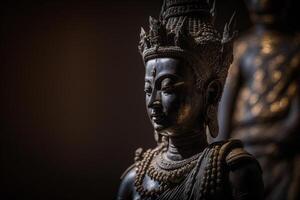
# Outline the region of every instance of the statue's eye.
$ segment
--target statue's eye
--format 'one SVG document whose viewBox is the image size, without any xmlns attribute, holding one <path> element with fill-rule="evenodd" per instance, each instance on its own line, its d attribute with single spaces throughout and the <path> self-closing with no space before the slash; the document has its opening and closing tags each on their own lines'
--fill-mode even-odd
<svg viewBox="0 0 300 200">
<path fill-rule="evenodd" d="M 175 87 L 169 86 L 165 86 L 161 88 L 162 92 L 166 93 L 170 93 L 173 92 L 174 88 Z"/>
<path fill-rule="evenodd" d="M 152 88 L 151 87 L 148 83 L 147 85 L 146 83 L 144 91 L 147 96 L 150 96 L 152 92 Z"/>
<path fill-rule="evenodd" d="M 169 78 L 164 79 L 161 83 L 161 91 L 165 94 L 170 94 L 172 93 L 180 87 L 182 87 L 184 84 L 184 82 L 178 82 Z"/>
<path fill-rule="evenodd" d="M 161 83 L 161 91 L 166 94 L 169 94 L 173 92 L 174 90 L 173 81 L 169 78 L 164 79 Z"/>
</svg>

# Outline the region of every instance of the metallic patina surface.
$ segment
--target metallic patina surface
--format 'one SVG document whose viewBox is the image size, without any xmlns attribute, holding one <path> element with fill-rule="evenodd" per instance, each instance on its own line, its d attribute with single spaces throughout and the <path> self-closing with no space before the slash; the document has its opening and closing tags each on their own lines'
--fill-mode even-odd
<svg viewBox="0 0 300 200">
<path fill-rule="evenodd" d="M 144 151 L 140 149 L 136 150 L 135 163 L 124 173 L 118 194 L 118 200 L 133 199 L 182 200 L 193 199 L 197 200 L 204 199 L 222 199 L 226 200 L 249 199 L 262 199 L 263 186 L 259 164 L 251 155 L 244 150 L 241 142 L 236 140 L 224 141 L 211 144 L 207 144 L 206 133 L 215 138 L 218 134 L 217 111 L 228 69 L 233 60 L 232 51 L 234 33 L 231 29 L 232 20 L 225 26 L 223 36 L 213 26 L 214 3 L 210 3 L 205 0 L 165 0 L 159 20 L 150 17 L 150 29 L 148 34 L 142 28 L 139 48 L 145 67 L 145 102 L 150 121 L 154 128 L 155 137 L 157 142 L 157 147 Z"/>
</svg>

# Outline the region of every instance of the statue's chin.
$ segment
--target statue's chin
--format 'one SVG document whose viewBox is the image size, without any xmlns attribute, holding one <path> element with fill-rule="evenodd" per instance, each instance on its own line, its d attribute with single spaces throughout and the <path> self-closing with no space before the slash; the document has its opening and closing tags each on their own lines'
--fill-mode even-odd
<svg viewBox="0 0 300 200">
<path fill-rule="evenodd" d="M 164 132 L 162 131 L 166 128 L 162 125 L 154 123 L 153 126 L 155 131 L 159 133 L 162 132 Z"/>
<path fill-rule="evenodd" d="M 164 136 L 171 137 L 179 136 L 184 132 L 180 126 L 178 124 L 174 125 L 159 124 L 154 122 L 152 122 L 155 132 L 159 133 L 159 134 Z"/>
<path fill-rule="evenodd" d="M 168 127 L 168 128 L 161 126 L 156 126 L 158 127 L 154 130 L 161 135 L 169 137 L 172 137 L 180 135 L 180 134 L 177 129 L 175 131 L 174 128 L 172 128 Z"/>
</svg>

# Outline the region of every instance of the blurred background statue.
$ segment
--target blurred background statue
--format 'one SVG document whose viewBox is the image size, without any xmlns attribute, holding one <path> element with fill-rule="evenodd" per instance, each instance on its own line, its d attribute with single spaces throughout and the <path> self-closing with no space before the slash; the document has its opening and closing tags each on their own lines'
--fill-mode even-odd
<svg viewBox="0 0 300 200">
<path fill-rule="evenodd" d="M 295 29 L 289 23 L 288 15 L 291 9 L 291 1 L 271 0 L 246 0 L 251 19 L 255 25 L 246 34 L 239 38 L 234 48 L 234 62 L 230 69 L 220 106 L 219 116 L 221 129 L 219 139 L 236 138 L 241 139 L 244 143 L 246 149 L 258 159 L 262 167 L 265 186 L 265 195 L 267 200 L 294 200 L 299 199 L 300 185 L 300 161 L 299 157 L 300 133 L 299 134 L 300 125 L 300 38 Z"/>
</svg>

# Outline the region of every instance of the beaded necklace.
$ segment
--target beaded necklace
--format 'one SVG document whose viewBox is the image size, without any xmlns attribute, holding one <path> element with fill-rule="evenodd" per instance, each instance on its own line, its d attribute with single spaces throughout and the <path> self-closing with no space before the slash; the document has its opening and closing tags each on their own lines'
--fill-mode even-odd
<svg viewBox="0 0 300 200">
<path fill-rule="evenodd" d="M 135 185 L 137 191 L 141 197 L 151 196 L 150 197 L 159 195 L 167 189 L 173 184 L 179 183 L 183 179 L 184 179 L 189 172 L 194 168 L 201 153 L 195 155 L 189 158 L 183 160 L 177 161 L 173 161 L 165 158 L 164 153 L 166 152 L 165 145 L 162 145 L 152 150 L 148 150 L 142 155 L 143 159 L 136 162 L 137 171 L 134 185 Z M 156 189 L 149 191 L 143 187 L 143 181 L 146 175 L 147 175 L 152 179 L 159 182 L 160 186 Z"/>
</svg>

